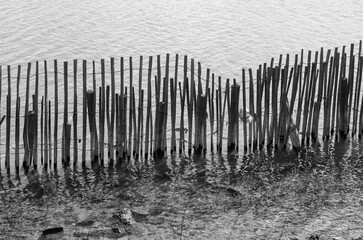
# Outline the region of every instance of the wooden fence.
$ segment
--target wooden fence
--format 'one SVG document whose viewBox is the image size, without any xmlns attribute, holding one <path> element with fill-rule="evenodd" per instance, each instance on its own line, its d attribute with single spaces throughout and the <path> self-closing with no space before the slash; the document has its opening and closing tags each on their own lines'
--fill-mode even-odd
<svg viewBox="0 0 363 240">
<path fill-rule="evenodd" d="M 340 141 L 349 135 L 360 138 L 363 131 L 363 101 L 360 97 L 363 61 L 361 54 L 362 46 L 361 40 L 357 49 L 352 43 L 348 54 L 345 46 L 341 49 L 314 52 L 308 51 L 306 56 L 303 50 L 292 59 L 288 55 L 261 65 L 256 70 L 242 69 L 238 79 L 224 79 L 212 73 L 208 68 L 204 73 L 200 64 L 185 56 L 181 60 L 177 54 L 171 61 L 169 53 L 163 59 L 159 54 L 156 58 L 150 57 L 146 62 L 141 55 L 137 69 L 133 65 L 133 59 L 111 58 L 107 64 L 103 58 L 97 65 L 95 61 L 73 61 L 71 71 L 68 62 L 58 63 L 58 61 L 28 64 L 24 72 L 22 65 L 15 68 L 0 66 L 0 114 L 1 118 L 0 139 L 6 150 L 1 152 L 1 158 L 5 158 L 5 166 L 9 174 L 13 163 L 18 174 L 20 157 L 26 172 L 32 167 L 37 168 L 40 163 L 46 169 L 52 164 L 55 169 L 60 155 L 63 166 L 81 162 L 84 167 L 87 159 L 98 166 L 108 159 L 109 163 L 152 158 L 156 160 L 169 154 L 204 154 L 215 151 L 221 153 L 226 150 L 228 154 L 244 153 L 277 149 L 292 145 L 297 151 L 320 139 L 324 141 Z"/>
</svg>

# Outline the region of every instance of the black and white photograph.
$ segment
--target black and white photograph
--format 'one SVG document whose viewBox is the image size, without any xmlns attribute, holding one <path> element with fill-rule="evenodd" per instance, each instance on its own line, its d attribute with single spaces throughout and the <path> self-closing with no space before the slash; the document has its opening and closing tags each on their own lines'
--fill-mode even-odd
<svg viewBox="0 0 363 240">
<path fill-rule="evenodd" d="M 0 7 L 0 239 L 49 240 L 94 240 L 155 240 L 363 240 L 363 2 L 359 0 L 130 0 L 2 0 Z"/>
</svg>

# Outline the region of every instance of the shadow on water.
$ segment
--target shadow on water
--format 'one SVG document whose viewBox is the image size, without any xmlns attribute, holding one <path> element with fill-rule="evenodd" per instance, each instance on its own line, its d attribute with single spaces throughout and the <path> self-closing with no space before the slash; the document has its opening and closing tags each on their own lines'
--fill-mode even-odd
<svg viewBox="0 0 363 240">
<path fill-rule="evenodd" d="M 302 172 L 334 170 L 339 179 L 343 171 L 352 171 L 358 174 L 362 174 L 362 162 L 363 149 L 360 142 L 349 139 L 340 142 L 326 141 L 297 152 L 292 149 L 261 151 L 257 153 L 241 154 L 219 154 L 183 156 L 176 154 L 157 159 L 138 161 L 133 162 L 129 161 L 119 162 L 105 166 L 97 166 L 87 167 L 76 166 L 40 172 L 31 170 L 25 176 L 17 175 L 13 178 L 0 174 L 0 191 L 5 191 L 12 188 L 18 188 L 29 198 L 38 198 L 43 196 L 44 191 L 48 192 L 51 187 L 53 191 L 59 190 L 69 196 L 75 195 L 79 191 L 98 191 L 98 189 L 111 189 L 127 187 L 136 180 L 146 179 L 154 180 L 156 184 L 167 181 L 173 181 L 179 179 L 199 184 L 212 183 L 221 183 L 229 185 L 235 185 L 244 179 L 251 178 L 260 181 L 275 181 L 286 175 Z"/>
<path fill-rule="evenodd" d="M 206 155 L 194 155 L 192 159 L 193 159 L 193 161 L 196 173 L 196 178 L 198 183 L 205 183 L 206 181 L 207 174 L 206 173 L 207 169 L 206 171 L 207 160 L 205 156 Z"/>
<path fill-rule="evenodd" d="M 333 156 L 334 162 L 334 166 L 337 171 L 337 177 L 339 180 L 344 169 L 343 166 L 344 164 L 348 159 L 351 154 L 350 147 L 350 140 L 348 139 L 344 139 L 346 140 L 340 141 L 334 144 L 334 151 Z"/>
<path fill-rule="evenodd" d="M 156 180 L 164 181 L 171 180 L 171 172 L 172 172 L 168 165 L 168 157 L 164 157 L 162 158 L 158 158 L 154 159 L 155 181 Z"/>
</svg>

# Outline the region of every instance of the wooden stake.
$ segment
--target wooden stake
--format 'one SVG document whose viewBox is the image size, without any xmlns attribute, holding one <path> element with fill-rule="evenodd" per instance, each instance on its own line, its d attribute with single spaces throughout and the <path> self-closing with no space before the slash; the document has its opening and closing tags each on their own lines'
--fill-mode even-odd
<svg viewBox="0 0 363 240">
<path fill-rule="evenodd" d="M 100 121 L 99 125 L 100 143 L 99 153 L 100 155 L 101 166 L 104 166 L 104 159 L 105 159 L 104 155 L 105 135 L 104 133 L 105 129 L 105 63 L 104 59 L 101 59 L 101 85 L 102 83 L 100 90 L 100 100 L 99 104 L 100 108 L 99 117 Z"/>
<path fill-rule="evenodd" d="M 184 58 L 183 75 L 183 88 L 179 82 L 179 84 L 181 104 L 181 108 L 180 127 L 180 135 L 179 148 L 179 152 L 180 156 L 184 151 L 185 153 L 185 136 L 184 117 L 184 111 L 186 95 L 186 89 L 188 85 L 188 78 L 187 73 L 188 75 L 188 69 L 187 65 L 188 65 L 187 57 L 185 54 Z"/>
<path fill-rule="evenodd" d="M 238 137 L 239 121 L 238 117 L 239 103 L 239 92 L 240 88 L 238 84 L 237 86 L 235 79 L 231 89 L 229 114 L 229 118 L 228 141 L 228 151 L 229 153 L 233 153 L 238 151 Z"/>
<path fill-rule="evenodd" d="M 69 123 L 66 124 L 65 133 L 65 161 L 66 163 L 70 163 L 70 150 L 71 134 L 71 124 Z"/>
<path fill-rule="evenodd" d="M 44 168 L 44 151 L 43 153 L 44 145 L 44 140 L 43 142 L 44 138 L 44 98 L 42 95 L 41 102 L 41 109 L 40 120 L 41 136 L 40 134 L 41 139 L 40 143 L 41 149 L 41 166 L 42 164 Z"/>
<path fill-rule="evenodd" d="M 272 135 L 270 129 L 270 88 L 272 67 L 273 63 L 273 59 L 272 58 L 271 67 L 266 69 L 266 64 L 264 65 L 264 69 L 265 75 L 264 73 L 265 91 L 265 113 L 264 128 L 266 132 L 267 146 L 267 148 L 270 148 L 272 143 Z"/>
<path fill-rule="evenodd" d="M 74 59 L 73 64 L 74 85 L 74 89 L 73 106 L 73 164 L 74 168 L 77 164 L 78 160 L 78 136 L 77 132 L 78 126 L 78 113 L 77 106 L 78 102 L 77 91 L 77 61 L 78 60 Z"/>
<path fill-rule="evenodd" d="M 164 134 L 163 136 L 162 147 L 166 153 L 167 149 L 167 137 L 166 135 L 168 110 L 168 99 L 169 85 L 168 87 L 169 79 L 169 69 L 170 53 L 166 54 L 166 58 L 165 75 L 163 86 L 163 101 L 165 104 L 165 108 L 163 120 L 164 121 L 163 126 L 164 126 L 163 130 Z"/>
<path fill-rule="evenodd" d="M 67 137 L 66 132 L 68 129 L 67 125 L 68 121 L 68 62 L 64 62 L 64 105 L 63 124 L 63 129 L 62 152 L 62 163 L 63 167 L 65 167 L 69 166 L 69 162 L 70 158 L 67 158 L 67 153 L 68 149 L 66 147 L 67 141 Z"/>
<path fill-rule="evenodd" d="M 54 60 L 54 97 L 55 95 L 54 102 L 54 109 L 55 107 L 54 114 L 54 153 L 54 169 L 57 169 L 57 157 L 58 149 L 57 145 L 58 139 L 58 73 L 57 60 Z"/>
<path fill-rule="evenodd" d="M 99 105 L 98 103 L 99 111 L 99 135 L 101 139 L 102 132 L 103 134 L 102 127 L 102 93 L 102 87 L 99 87 L 99 93 L 98 97 Z M 101 140 L 99 139 L 98 143 L 99 145 L 98 150 L 98 154 L 99 154 L 98 158 L 100 161 L 101 166 L 104 166 L 104 158 L 102 158 L 102 150 L 104 150 L 104 144 L 101 144 Z"/>
<path fill-rule="evenodd" d="M 175 132 L 176 120 L 176 106 L 177 92 L 177 88 L 178 68 L 178 54 L 176 54 L 175 59 L 175 71 L 174 82 L 172 78 L 170 81 L 170 87 L 172 95 L 171 100 L 171 122 L 172 130 L 171 145 L 171 149 L 170 147 L 171 154 L 175 152 L 176 150 L 176 136 Z"/>
<path fill-rule="evenodd" d="M 51 132 L 51 101 L 49 101 L 48 106 L 49 110 L 48 111 L 48 133 L 49 155 L 48 159 L 49 161 L 48 160 L 49 165 L 51 165 L 52 153 L 52 149 Z"/>
<path fill-rule="evenodd" d="M 149 159 L 148 158 L 149 150 L 151 147 L 149 146 L 151 141 L 152 144 L 152 138 L 151 140 L 149 136 L 150 132 L 150 127 L 151 121 L 150 121 L 152 117 L 151 114 L 151 101 L 152 103 L 151 94 L 151 87 L 152 67 L 152 56 L 150 56 L 149 59 L 148 69 L 147 88 L 147 105 L 146 124 L 145 143 L 145 160 Z"/>
<path fill-rule="evenodd" d="M 143 67 L 143 56 L 140 56 L 139 73 L 139 92 L 138 96 L 139 100 L 138 107 L 138 143 L 139 141 L 138 148 L 138 152 L 142 158 L 143 152 L 143 128 L 144 124 L 143 123 L 143 97 L 144 91 L 142 87 L 142 83 Z"/>
<path fill-rule="evenodd" d="M 21 67 L 22 66 L 18 65 L 17 83 L 16 98 L 16 110 L 15 129 L 15 165 L 16 173 L 18 176 L 19 172 L 19 144 L 20 126 L 20 102 L 19 91 L 20 81 L 21 71 Z"/>
<path fill-rule="evenodd" d="M 83 60 L 83 68 L 82 66 L 83 72 L 82 71 L 83 81 L 83 96 L 82 103 L 83 107 L 82 112 L 83 110 L 82 116 L 83 114 L 82 121 L 83 119 L 82 128 L 82 153 L 82 166 L 84 169 L 86 162 L 86 151 L 87 131 L 87 101 L 86 97 L 87 91 L 87 61 L 85 60 Z"/>
<path fill-rule="evenodd" d="M 89 125 L 91 136 L 91 157 L 92 165 L 98 165 L 98 138 L 96 125 L 95 112 L 95 105 L 96 101 L 94 92 L 92 90 L 88 90 L 86 94 L 86 96 L 88 111 Z"/>
<path fill-rule="evenodd" d="M 192 148 L 193 144 L 192 143 L 193 125 L 193 121 L 194 97 L 195 92 L 194 73 L 194 59 L 191 59 L 191 75 L 190 73 L 191 78 L 190 85 L 191 85 L 190 94 L 190 96 L 188 92 L 189 99 L 188 100 L 188 128 L 189 130 L 188 135 L 188 154 L 191 155 Z"/>
<path fill-rule="evenodd" d="M 108 84 L 106 87 L 106 121 L 107 125 L 108 143 L 108 157 L 110 161 L 110 164 L 113 165 L 113 160 L 111 157 L 111 149 L 113 144 L 112 141 L 111 137 L 112 133 L 111 134 L 112 129 L 111 125 L 110 108 L 110 87 Z"/>
<path fill-rule="evenodd" d="M 352 103 L 354 79 L 354 70 L 355 62 L 354 49 L 354 45 L 353 43 L 351 44 L 350 53 L 349 67 L 348 80 L 348 113 L 347 120 L 346 124 L 348 125 L 348 133 L 350 129 L 350 127 L 351 111 L 353 108 Z M 353 131 L 352 134 L 353 135 L 354 135 Z M 355 125 L 355 123 L 352 124 Z"/>
<path fill-rule="evenodd" d="M 133 125 L 132 122 L 133 114 L 132 109 L 133 103 L 132 98 L 131 99 L 130 97 L 129 110 L 129 142 L 128 151 L 129 155 L 128 158 L 130 158 L 130 154 L 132 153 L 132 129 Z M 132 59 L 130 56 L 129 61 L 129 65 L 130 77 L 129 75 L 130 81 L 130 96 L 132 97 L 132 93 L 133 79 L 133 72 L 132 63 Z"/>
<path fill-rule="evenodd" d="M 211 133 L 210 131 L 211 137 L 211 152 L 213 152 L 214 148 L 214 91 L 215 77 L 213 72 L 212 74 L 212 89 L 209 88 L 208 92 L 209 104 L 209 111 L 210 125 Z"/>
<path fill-rule="evenodd" d="M 252 69 L 249 69 L 250 85 L 250 101 L 249 99 L 250 105 L 250 115 L 251 115 L 253 119 L 249 126 L 250 126 L 250 143 L 249 141 L 250 150 L 253 146 L 254 151 L 257 147 L 257 137 L 255 124 L 256 118 L 255 118 L 254 101 L 254 93 Z"/>
<path fill-rule="evenodd" d="M 30 152 L 28 161 L 31 163 L 32 159 L 33 160 L 35 148 L 34 143 L 35 145 L 35 131 L 37 131 L 36 127 L 35 129 L 36 121 L 36 116 L 34 111 L 31 111 L 27 113 L 28 117 L 28 124 L 27 128 L 30 130 L 27 132 L 28 136 L 27 137 L 29 145 Z M 36 168 L 38 166 L 34 164 L 34 168 Z M 29 168 L 26 169 L 26 170 L 27 171 Z"/>
<path fill-rule="evenodd" d="M 36 119 L 35 124 L 35 128 L 38 129 L 38 119 L 39 113 L 38 108 L 39 90 L 39 64 L 40 63 L 36 62 L 35 85 L 35 98 L 34 102 L 33 109 L 34 110 Z M 38 131 L 35 131 L 34 150 L 33 160 L 35 169 L 37 168 L 38 156 L 38 150 L 37 152 L 38 146 Z"/>
<path fill-rule="evenodd" d="M 136 159 L 138 159 L 139 150 L 138 147 L 139 142 L 138 141 L 138 131 L 136 123 L 136 111 L 135 94 L 135 89 L 133 86 L 131 89 L 131 98 L 130 100 L 132 103 L 130 111 L 132 111 L 132 118 L 134 134 L 133 143 L 133 152 L 132 156 Z"/>
<path fill-rule="evenodd" d="M 111 67 L 110 65 L 111 71 L 111 116 L 110 129 L 111 129 L 109 132 L 110 136 L 109 137 L 109 155 L 110 163 L 113 164 L 114 160 L 114 151 L 115 153 L 114 141 L 115 121 L 115 77 L 114 62 L 114 58 L 111 58 L 110 61 Z"/>
<path fill-rule="evenodd" d="M 49 117 L 48 104 L 48 76 L 47 65 L 47 61 L 44 61 L 44 86 L 45 90 L 44 103 L 44 124 L 45 122 L 44 129 L 44 167 L 46 171 L 48 169 L 49 161 L 49 133 L 48 135 L 49 131 L 48 121 Z"/>
<path fill-rule="evenodd" d="M 11 121 L 11 69 L 9 65 L 7 66 L 8 82 L 8 92 L 6 104 L 7 105 L 6 116 L 6 146 L 5 165 L 7 170 L 8 176 L 10 173 L 10 141 Z"/>
<path fill-rule="evenodd" d="M 247 113 L 246 109 L 247 105 L 246 98 L 246 82 L 245 73 L 245 69 L 242 69 L 242 89 L 243 103 L 242 101 L 243 106 L 243 110 L 242 115 L 243 127 L 244 145 L 244 152 L 247 153 L 247 117 Z"/>
<path fill-rule="evenodd" d="M 124 101 L 123 101 L 125 96 L 124 95 L 124 59 L 122 56 L 120 59 L 120 111 L 121 131 L 121 136 L 120 156 L 120 160 L 124 158 L 126 155 L 126 145 L 127 147 L 126 141 L 127 137 L 126 136 L 126 125 L 125 106 L 126 106 Z"/>
<path fill-rule="evenodd" d="M 348 106 L 349 88 L 348 81 L 345 77 L 341 83 L 340 94 L 341 97 L 340 102 L 339 112 L 340 116 L 340 124 L 339 131 L 340 139 L 344 140 L 345 139 L 346 139 L 348 132 L 347 117 L 348 119 Z"/>
<path fill-rule="evenodd" d="M 222 152 L 222 147 L 223 129 L 223 125 L 224 123 L 222 117 L 222 89 L 221 82 L 221 78 L 219 75 L 218 82 L 218 113 L 219 111 L 218 118 L 218 123 L 219 127 L 218 132 L 218 137 L 217 152 L 220 153 Z"/>
</svg>

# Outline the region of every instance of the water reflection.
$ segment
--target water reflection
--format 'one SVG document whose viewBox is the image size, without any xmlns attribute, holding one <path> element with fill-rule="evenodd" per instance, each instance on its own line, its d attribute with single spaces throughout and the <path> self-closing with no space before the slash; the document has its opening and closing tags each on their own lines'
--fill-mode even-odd
<svg viewBox="0 0 363 240">
<path fill-rule="evenodd" d="M 270 182 L 279 180 L 284 176 L 300 172 L 326 174 L 331 171 L 339 180 L 344 176 L 348 176 L 362 178 L 363 160 L 362 143 L 358 141 L 348 140 L 337 142 L 329 141 L 298 151 L 287 149 L 276 151 L 263 151 L 241 155 L 237 154 L 224 155 L 218 154 L 184 156 L 176 154 L 158 159 L 142 160 L 138 162 L 118 162 L 104 166 L 82 167 L 78 166 L 40 172 L 32 170 L 25 175 L 6 176 L 0 174 L 0 191 L 4 193 L 10 189 L 19 189 L 26 199 L 34 199 L 41 198 L 45 195 L 55 195 L 60 192 L 63 199 L 79 195 L 79 192 L 90 194 L 104 191 L 109 192 L 127 189 L 139 181 L 148 181 L 157 184 L 182 180 L 200 185 L 222 183 L 228 185 L 235 185 L 242 181 Z"/>
</svg>

